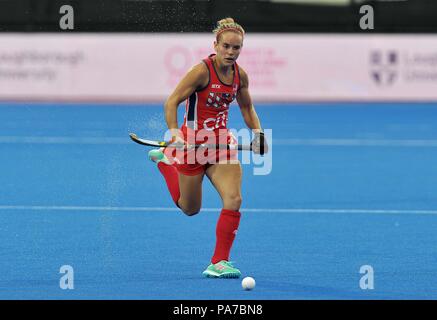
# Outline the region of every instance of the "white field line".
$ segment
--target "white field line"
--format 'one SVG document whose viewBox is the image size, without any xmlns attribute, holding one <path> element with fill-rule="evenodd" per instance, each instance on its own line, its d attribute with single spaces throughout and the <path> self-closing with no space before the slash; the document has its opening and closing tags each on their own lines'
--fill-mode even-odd
<svg viewBox="0 0 437 320">
<path fill-rule="evenodd" d="M 42 136 L 36 137 L 38 136 L 0 136 L 0 143 L 3 144 L 91 144 L 95 145 L 102 144 L 126 144 L 131 143 L 128 136 L 126 135 L 127 138 L 113 137 L 67 137 L 51 136 L 53 137 Z"/>
<path fill-rule="evenodd" d="M 273 145 L 283 145 L 306 146 L 341 146 L 345 147 L 354 146 L 363 146 L 380 147 L 378 146 L 387 147 L 385 146 L 394 147 L 437 147 L 437 140 L 408 139 L 335 139 L 318 138 L 314 139 L 273 139 Z"/>
<path fill-rule="evenodd" d="M 273 139 L 273 146 L 332 146 L 353 147 L 357 146 L 368 147 L 437 147 L 437 140 L 429 139 L 334 139 L 324 138 L 302 139 L 293 139 Z M 86 144 L 97 145 L 132 144 L 127 134 L 126 133 L 126 137 L 93 137 L 49 136 L 0 136 L 0 144 Z"/>
<path fill-rule="evenodd" d="M 406 215 L 437 215 L 437 210 L 397 210 L 375 209 L 345 209 L 295 208 L 242 208 L 240 212 L 249 213 L 283 213 L 288 214 L 311 213 L 336 214 L 383 214 Z M 38 206 L 16 205 L 0 205 L 0 211 L 16 210 L 43 211 L 83 211 L 100 212 L 104 211 L 121 212 L 143 212 L 147 213 L 154 212 L 177 212 L 181 209 L 165 207 L 123 207 L 101 206 Z M 220 212 L 222 208 L 202 208 L 201 212 Z"/>
</svg>

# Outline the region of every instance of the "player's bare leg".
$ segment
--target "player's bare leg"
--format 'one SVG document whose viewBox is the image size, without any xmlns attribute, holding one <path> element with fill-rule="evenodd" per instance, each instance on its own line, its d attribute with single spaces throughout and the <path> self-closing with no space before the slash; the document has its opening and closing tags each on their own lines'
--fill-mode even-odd
<svg viewBox="0 0 437 320">
<path fill-rule="evenodd" d="M 242 171 L 240 163 L 236 162 L 237 163 L 220 163 L 212 165 L 206 170 L 206 174 L 209 179 L 215 188 L 218 192 L 222 200 L 223 205 L 223 209 L 239 211 L 241 204 L 242 200 L 241 191 L 242 175 Z"/>
</svg>

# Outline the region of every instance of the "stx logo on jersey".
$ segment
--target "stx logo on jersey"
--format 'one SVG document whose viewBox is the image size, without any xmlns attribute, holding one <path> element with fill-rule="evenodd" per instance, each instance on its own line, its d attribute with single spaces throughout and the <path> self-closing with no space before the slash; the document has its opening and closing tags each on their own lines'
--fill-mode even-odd
<svg viewBox="0 0 437 320">
<path fill-rule="evenodd" d="M 216 93 L 210 92 L 207 101 L 206 105 L 209 107 L 220 108 L 227 108 L 230 103 L 235 99 L 236 95 L 234 92 L 234 94 L 226 93 Z"/>
</svg>

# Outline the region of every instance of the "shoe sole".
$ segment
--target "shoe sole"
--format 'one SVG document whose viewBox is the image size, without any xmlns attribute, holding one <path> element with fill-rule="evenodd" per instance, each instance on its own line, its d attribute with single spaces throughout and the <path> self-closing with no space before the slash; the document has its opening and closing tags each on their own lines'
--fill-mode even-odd
<svg viewBox="0 0 437 320">
<path fill-rule="evenodd" d="M 213 274 L 208 272 L 204 272 L 203 275 L 208 278 L 224 278 L 228 279 L 233 278 L 238 278 L 242 275 L 241 274 L 233 273 Z"/>
</svg>

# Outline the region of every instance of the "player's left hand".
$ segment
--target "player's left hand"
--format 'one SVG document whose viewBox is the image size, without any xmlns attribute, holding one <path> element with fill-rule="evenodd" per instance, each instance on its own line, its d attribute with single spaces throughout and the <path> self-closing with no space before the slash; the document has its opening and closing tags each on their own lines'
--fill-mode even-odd
<svg viewBox="0 0 437 320">
<path fill-rule="evenodd" d="M 255 136 L 251 143 L 252 149 L 253 152 L 257 154 L 263 155 L 268 152 L 268 146 L 266 141 L 265 140 L 264 136 L 264 132 L 260 131 L 255 133 Z"/>
</svg>

